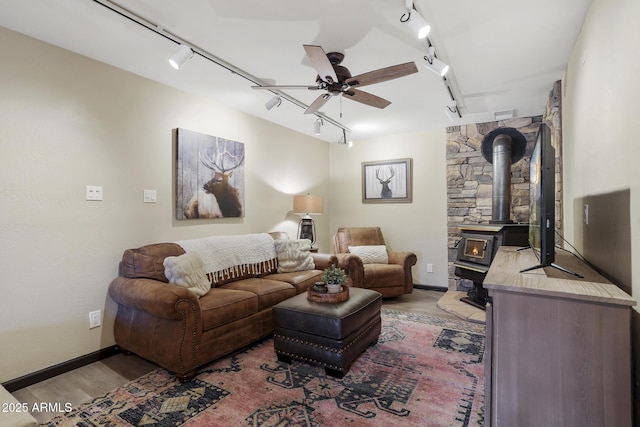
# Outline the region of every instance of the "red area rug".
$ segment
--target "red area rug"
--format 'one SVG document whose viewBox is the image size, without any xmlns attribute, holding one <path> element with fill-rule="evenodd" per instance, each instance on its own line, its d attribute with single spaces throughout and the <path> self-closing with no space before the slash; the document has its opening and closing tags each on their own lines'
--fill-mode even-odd
<svg viewBox="0 0 640 427">
<path fill-rule="evenodd" d="M 484 326 L 462 321 L 387 310 L 382 310 L 382 332 L 378 343 L 368 348 L 356 361 L 343 379 L 328 378 L 322 368 L 295 361 L 289 365 L 278 361 L 270 339 L 205 367 L 195 380 L 181 385 L 168 371 L 158 369 L 45 424 L 55 426 L 323 426 L 484 426 L 483 379 Z"/>
</svg>

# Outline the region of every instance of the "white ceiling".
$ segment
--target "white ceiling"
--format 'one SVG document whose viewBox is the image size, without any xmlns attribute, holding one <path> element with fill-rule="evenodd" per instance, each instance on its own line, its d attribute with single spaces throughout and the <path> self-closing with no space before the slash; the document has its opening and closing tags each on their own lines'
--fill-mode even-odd
<svg viewBox="0 0 640 427">
<path fill-rule="evenodd" d="M 378 109 L 338 97 L 332 98 L 320 111 L 330 119 L 349 129 L 348 139 L 355 140 L 383 135 L 441 128 L 455 124 L 493 121 L 495 112 L 514 109 L 517 116 L 541 115 L 554 81 L 562 77 L 591 0 L 414 0 L 415 7 L 433 28 L 429 36 L 439 58 L 452 66 L 447 76 L 463 117 L 452 122 L 443 114 L 450 98 L 443 79 L 423 66 L 428 44 L 423 40 L 418 40 L 400 20 L 405 10 L 404 0 L 329 0 L 312 2 L 300 0 L 178 0 L 3 0 L 0 4 L 0 25 L 176 88 L 214 99 L 244 112 L 310 135 L 317 116 L 303 114 L 304 109 L 285 100 L 279 108 L 267 111 L 263 104 L 274 95 L 268 91 L 251 89 L 253 83 L 197 54 L 177 72 L 166 62 L 178 47 L 174 40 L 181 40 L 203 52 L 210 54 L 268 84 L 289 85 L 313 85 L 317 74 L 305 56 L 303 44 L 321 45 L 326 50 L 345 53 L 343 64 L 355 75 L 392 65 L 415 60 L 420 72 L 402 78 L 372 85 L 362 89 L 393 102 L 386 109 Z M 319 139 L 337 143 L 342 137 L 342 130 L 326 121 Z M 154 25 L 155 32 L 107 8 L 103 4 L 112 4 Z M 319 95 L 318 91 L 290 90 L 285 93 L 308 105 Z"/>
</svg>

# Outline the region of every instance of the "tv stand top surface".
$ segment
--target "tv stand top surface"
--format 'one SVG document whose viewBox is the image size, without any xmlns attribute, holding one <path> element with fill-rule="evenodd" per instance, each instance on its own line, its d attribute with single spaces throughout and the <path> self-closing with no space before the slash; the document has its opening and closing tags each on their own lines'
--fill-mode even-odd
<svg viewBox="0 0 640 427">
<path fill-rule="evenodd" d="M 506 246 L 501 246 L 493 260 L 483 284 L 486 289 L 504 291 L 554 296 L 607 303 L 628 306 L 636 306 L 634 299 L 583 262 L 570 253 L 561 251 L 556 252 L 556 263 L 583 276 L 582 279 L 552 268 L 544 268 L 521 273 L 520 271 L 540 263 L 531 249 L 520 250 L 516 247 Z"/>
</svg>

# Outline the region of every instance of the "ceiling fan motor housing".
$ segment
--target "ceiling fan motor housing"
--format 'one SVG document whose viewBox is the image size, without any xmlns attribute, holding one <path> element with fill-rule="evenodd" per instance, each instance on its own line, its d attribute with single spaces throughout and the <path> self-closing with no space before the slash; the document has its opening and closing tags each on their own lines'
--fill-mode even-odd
<svg viewBox="0 0 640 427">
<path fill-rule="evenodd" d="M 346 67 L 336 64 L 332 62 L 332 66 L 338 79 L 338 82 L 333 82 L 332 79 L 324 79 L 317 75 L 316 81 L 317 83 L 324 82 L 327 84 L 326 89 L 332 96 L 336 96 L 340 94 L 345 88 L 345 81 L 352 77 L 351 73 Z M 342 57 L 344 55 L 340 54 Z"/>
</svg>

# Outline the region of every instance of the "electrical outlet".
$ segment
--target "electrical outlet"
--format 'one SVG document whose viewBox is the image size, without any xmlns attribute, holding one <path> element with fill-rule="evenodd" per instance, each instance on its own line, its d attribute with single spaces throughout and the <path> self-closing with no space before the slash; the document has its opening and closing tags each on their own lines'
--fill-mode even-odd
<svg viewBox="0 0 640 427">
<path fill-rule="evenodd" d="M 589 205 L 585 203 L 584 208 L 583 217 L 585 226 L 586 225 L 589 225 Z"/>
<path fill-rule="evenodd" d="M 427 264 L 427 273 L 433 273 L 433 264 Z"/>
<path fill-rule="evenodd" d="M 98 310 L 89 313 L 89 328 L 91 329 L 96 328 L 101 326 L 101 312 L 102 311 Z"/>
</svg>

